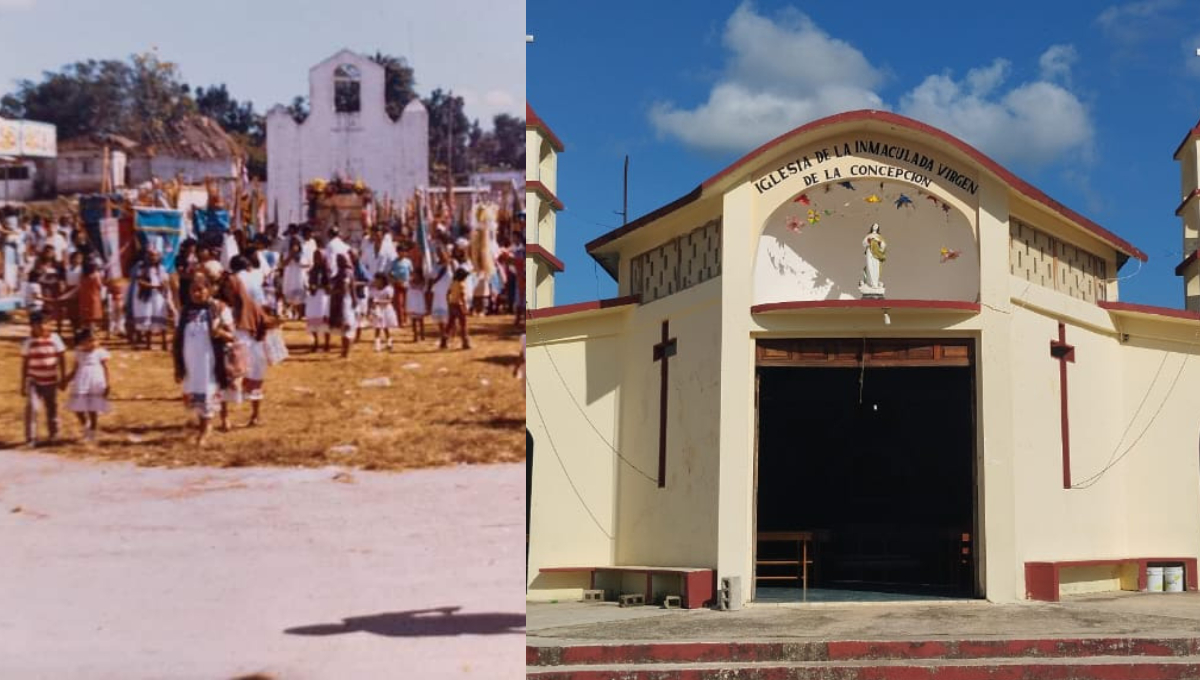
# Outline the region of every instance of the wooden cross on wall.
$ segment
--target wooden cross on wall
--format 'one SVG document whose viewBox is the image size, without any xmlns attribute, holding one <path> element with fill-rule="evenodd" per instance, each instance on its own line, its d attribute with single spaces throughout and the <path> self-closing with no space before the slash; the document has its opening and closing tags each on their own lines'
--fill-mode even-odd
<svg viewBox="0 0 1200 680">
<path fill-rule="evenodd" d="M 677 338 L 669 338 L 669 321 L 663 320 L 662 325 L 662 331 L 661 342 L 653 346 L 653 361 L 661 361 L 660 412 L 659 451 L 658 474 L 658 488 L 665 488 L 666 441 L 667 413 L 668 359 L 676 354 L 677 348 Z"/>
<path fill-rule="evenodd" d="M 1060 322 L 1058 326 L 1058 339 L 1050 341 L 1050 348 L 1051 356 L 1059 361 L 1060 373 L 1062 454 L 1063 462 L 1063 489 L 1071 489 L 1069 431 L 1067 362 L 1075 363 L 1075 347 L 1067 343 L 1065 337 L 1065 324 Z"/>
</svg>

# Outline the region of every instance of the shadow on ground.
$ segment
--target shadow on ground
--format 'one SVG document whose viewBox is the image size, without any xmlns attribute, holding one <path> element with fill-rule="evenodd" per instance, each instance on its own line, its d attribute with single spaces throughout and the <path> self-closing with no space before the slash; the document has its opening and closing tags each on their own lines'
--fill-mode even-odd
<svg viewBox="0 0 1200 680">
<path fill-rule="evenodd" d="M 387 613 L 344 619 L 340 624 L 319 624 L 285 629 L 285 633 L 295 635 L 322 636 L 361 632 L 366 632 L 389 637 L 415 637 L 468 635 L 525 634 L 526 614 L 494 613 L 477 613 L 457 614 L 461 607 L 453 606 L 430 609 Z"/>
</svg>

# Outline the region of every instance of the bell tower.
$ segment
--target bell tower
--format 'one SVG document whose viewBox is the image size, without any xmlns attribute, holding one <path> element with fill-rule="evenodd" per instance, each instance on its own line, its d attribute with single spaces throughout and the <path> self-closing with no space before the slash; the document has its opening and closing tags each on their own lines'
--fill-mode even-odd
<svg viewBox="0 0 1200 680">
<path fill-rule="evenodd" d="M 527 268 L 532 275 L 526 277 L 527 295 L 527 308 L 534 309 L 554 306 L 554 276 L 564 270 L 564 265 L 555 255 L 556 229 L 556 214 L 565 207 L 555 194 L 557 190 L 557 155 L 564 150 L 563 144 L 527 102 L 526 121 L 526 212 L 532 216 L 526 227 L 526 259 L 532 266 Z"/>
<path fill-rule="evenodd" d="M 1182 201 L 1176 211 L 1182 222 L 1184 260 L 1176 268 L 1175 273 L 1183 278 L 1186 310 L 1200 311 L 1200 122 L 1188 132 L 1173 156 L 1181 165 L 1182 188 L 1181 189 Z"/>
</svg>

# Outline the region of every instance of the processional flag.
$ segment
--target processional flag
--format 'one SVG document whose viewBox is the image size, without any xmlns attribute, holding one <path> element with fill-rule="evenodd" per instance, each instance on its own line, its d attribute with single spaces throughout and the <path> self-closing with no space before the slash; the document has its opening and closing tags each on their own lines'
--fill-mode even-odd
<svg viewBox="0 0 1200 680">
<path fill-rule="evenodd" d="M 433 269 L 432 258 L 432 247 L 430 242 L 427 215 L 429 208 L 427 196 L 425 200 L 418 198 L 417 209 L 417 230 L 416 235 L 417 245 L 420 251 L 421 265 L 424 276 L 429 277 Z"/>
<path fill-rule="evenodd" d="M 160 253 L 163 266 L 168 273 L 175 273 L 175 258 L 183 232 L 183 214 L 180 210 L 158 208 L 136 207 L 135 212 L 135 231 L 142 249 L 153 249 Z"/>
</svg>

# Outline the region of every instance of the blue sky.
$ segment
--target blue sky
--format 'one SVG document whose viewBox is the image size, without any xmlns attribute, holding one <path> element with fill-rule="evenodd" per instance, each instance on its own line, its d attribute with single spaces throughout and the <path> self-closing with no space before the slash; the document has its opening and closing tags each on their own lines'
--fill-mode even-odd
<svg viewBox="0 0 1200 680">
<path fill-rule="evenodd" d="M 524 45 L 525 3 L 521 0 L 341 0 L 337 2 L 302 0 L 209 0 L 202 2 L 131 0 L 0 0 L 0 92 L 10 92 L 18 79 L 40 80 L 41 73 L 81 59 L 121 58 L 156 47 L 161 58 L 178 64 L 186 81 L 196 87 L 225 82 L 235 98 L 252 100 L 259 111 L 308 93 L 307 70 L 342 47 L 365 53 L 383 52 L 406 57 L 415 69 L 418 93 L 424 97 L 437 87 L 465 96 L 467 115 L 488 129 L 496 112 L 524 117 L 526 55 Z"/>
<path fill-rule="evenodd" d="M 808 121 L 844 110 L 885 107 L 954 133 L 1055 198 L 1141 248 L 1150 258 L 1141 268 L 1133 259 L 1120 271 L 1122 301 L 1182 307 L 1182 284 L 1172 270 L 1183 258 L 1181 224 L 1173 212 L 1181 200 L 1179 167 L 1171 154 L 1200 116 L 1200 19 L 1193 0 L 1146 0 L 1128 3 L 1019 1 L 975 4 L 856 2 L 652 3 L 621 0 L 599 3 L 530 0 L 527 13 L 529 102 L 567 146 L 559 161 L 558 195 L 567 206 L 559 215 L 557 253 L 568 269 L 558 277 L 556 305 L 616 295 L 615 283 L 584 252 L 584 243 L 620 225 L 622 162 L 630 154 L 630 220 L 677 198 L 759 144 Z"/>
</svg>

